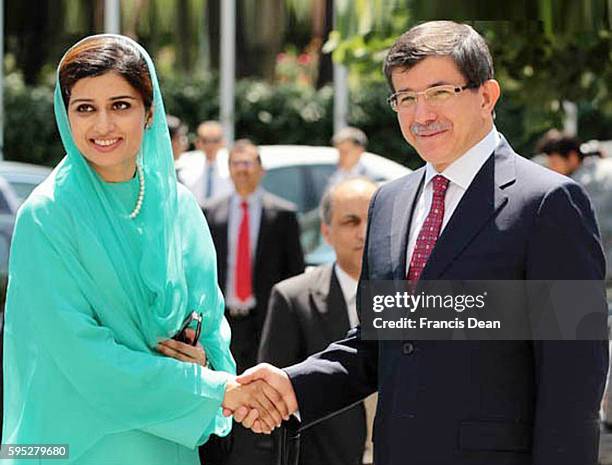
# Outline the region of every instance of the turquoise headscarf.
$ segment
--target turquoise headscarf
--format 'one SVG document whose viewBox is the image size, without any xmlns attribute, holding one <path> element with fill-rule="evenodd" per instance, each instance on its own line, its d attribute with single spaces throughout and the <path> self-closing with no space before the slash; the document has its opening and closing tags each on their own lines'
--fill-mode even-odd
<svg viewBox="0 0 612 465">
<path fill-rule="evenodd" d="M 144 168 L 145 194 L 141 211 L 134 220 L 128 217 L 136 202 L 138 179 L 118 184 L 105 183 L 82 156 L 74 143 L 58 80 L 54 96 L 56 122 L 67 154 L 49 178 L 35 190 L 19 211 L 11 251 L 6 312 L 4 368 L 5 393 L 3 438 L 5 443 L 70 443 L 70 457 L 77 458 L 109 434 L 139 431 L 192 448 L 212 434 L 226 435 L 232 422 L 220 414 L 226 379 L 236 371 L 229 349 L 230 330 L 223 316 L 224 302 L 217 284 L 215 252 L 208 228 L 194 197 L 176 182 L 171 146 L 163 103 L 153 63 L 145 50 L 132 40 L 122 36 L 101 35 L 94 38 L 112 37 L 137 50 L 146 59 L 153 86 L 153 122 L 145 131 L 138 159 Z M 162 357 L 153 350 L 157 342 L 173 335 L 193 310 L 204 313 L 201 341 L 216 371 Z"/>
</svg>

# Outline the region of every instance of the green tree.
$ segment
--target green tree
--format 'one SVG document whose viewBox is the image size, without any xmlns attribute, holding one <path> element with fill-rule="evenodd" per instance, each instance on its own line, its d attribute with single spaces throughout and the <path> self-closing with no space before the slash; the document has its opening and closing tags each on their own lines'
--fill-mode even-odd
<svg viewBox="0 0 612 465">
<path fill-rule="evenodd" d="M 353 93 L 365 82 L 384 82 L 381 67 L 388 48 L 401 33 L 420 21 L 438 19 L 450 19 L 469 23 L 485 36 L 494 57 L 497 78 L 502 85 L 503 93 L 497 112 L 497 126 L 509 136 L 518 149 L 528 154 L 532 151 L 534 139 L 551 126 L 561 127 L 564 116 L 562 101 L 576 102 L 585 118 L 579 119 L 579 137 L 612 139 L 612 99 L 608 86 L 612 79 L 612 59 L 611 44 L 612 4 L 605 0 L 546 0 L 509 2 L 501 4 L 476 0 L 468 1 L 429 0 L 425 1 L 396 1 L 362 0 L 351 2 L 338 0 L 336 7 L 339 18 L 336 29 L 330 36 L 325 50 L 333 52 L 334 59 L 347 65 L 351 71 Z"/>
</svg>

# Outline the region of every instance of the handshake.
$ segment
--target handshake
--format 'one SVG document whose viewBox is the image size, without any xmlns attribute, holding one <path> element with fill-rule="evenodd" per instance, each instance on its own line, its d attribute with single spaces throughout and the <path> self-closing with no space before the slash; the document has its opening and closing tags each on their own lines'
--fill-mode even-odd
<svg viewBox="0 0 612 465">
<path fill-rule="evenodd" d="M 256 433 L 270 434 L 276 427 L 280 426 L 282 420 L 288 420 L 290 415 L 296 412 L 298 408 L 297 400 L 290 380 L 285 372 L 271 365 L 263 363 L 247 370 L 241 375 L 227 382 L 223 404 L 223 415 L 228 416 L 233 415 L 234 420 Z"/>
<path fill-rule="evenodd" d="M 260 364 L 246 371 L 242 375 L 230 380 L 227 384 L 222 405 L 224 416 L 233 415 L 235 421 L 257 433 L 269 434 L 280 425 L 283 419 L 288 420 L 290 415 L 296 412 L 298 407 L 294 391 L 290 380 L 285 372 L 269 364 Z M 196 337 L 194 331 L 188 327 L 185 335 L 188 342 L 183 342 L 172 339 L 163 340 L 156 346 L 156 350 L 164 355 L 186 363 L 193 363 L 206 366 L 206 354 L 201 344 L 192 345 L 191 341 Z"/>
</svg>

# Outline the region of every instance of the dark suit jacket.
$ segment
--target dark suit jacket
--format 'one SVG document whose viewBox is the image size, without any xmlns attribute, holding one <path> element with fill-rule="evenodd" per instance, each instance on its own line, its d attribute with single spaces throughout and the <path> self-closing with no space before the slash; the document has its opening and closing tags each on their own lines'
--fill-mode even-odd
<svg viewBox="0 0 612 465">
<path fill-rule="evenodd" d="M 378 390 L 379 398 L 374 429 L 375 462 L 379 465 L 423 464 L 448 465 L 476 464 L 549 465 L 596 465 L 598 450 L 598 410 L 606 376 L 608 356 L 607 342 L 593 341 L 364 341 L 356 334 L 300 364 L 286 369 L 294 385 L 302 419 L 306 424 Z M 570 180 L 516 155 L 505 139 L 479 171 L 438 240 L 420 279 L 425 280 L 543 280 L 603 280 L 606 269 L 592 209 L 583 189 Z M 406 266 L 405 251 L 412 211 L 424 178 L 424 168 L 380 188 L 370 202 L 368 234 L 361 279 L 404 280 Z"/>
<path fill-rule="evenodd" d="M 345 299 L 332 265 L 325 265 L 277 284 L 272 290 L 258 356 L 259 362 L 267 362 L 280 367 L 288 366 L 324 349 L 332 342 L 344 336 L 350 328 Z M 324 464 L 347 465 L 360 465 L 363 456 L 366 431 L 365 410 L 361 402 L 357 406 L 304 432 L 301 437 L 300 465 L 319 465 Z"/>
<path fill-rule="evenodd" d="M 259 341 L 271 289 L 274 284 L 304 271 L 304 260 L 300 240 L 300 232 L 294 205 L 265 191 L 262 201 L 262 212 L 258 238 L 253 265 L 253 289 L 257 303 L 253 312 L 246 318 L 233 318 L 227 315 L 232 331 L 232 342 L 231 349 L 237 363 L 238 372 L 255 365 Z M 220 288 L 226 293 L 227 262 L 228 250 L 228 224 L 230 196 L 225 196 L 206 204 L 203 208 L 217 253 L 218 277 Z"/>
</svg>

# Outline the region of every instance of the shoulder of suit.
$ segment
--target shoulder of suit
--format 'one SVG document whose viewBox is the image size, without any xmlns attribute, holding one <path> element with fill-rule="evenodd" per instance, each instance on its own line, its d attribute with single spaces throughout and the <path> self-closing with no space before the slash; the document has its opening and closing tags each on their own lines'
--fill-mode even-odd
<svg viewBox="0 0 612 465">
<path fill-rule="evenodd" d="M 275 195 L 267 191 L 263 191 L 263 204 L 268 208 L 273 208 L 277 210 L 282 211 L 297 212 L 297 206 L 293 203 Z"/>
<path fill-rule="evenodd" d="M 408 185 L 421 182 L 425 168 L 422 167 L 399 178 L 384 183 L 380 186 L 375 194 L 375 198 L 385 198 L 390 196 L 393 197 Z"/>
<path fill-rule="evenodd" d="M 208 200 L 203 203 L 202 208 L 205 212 L 214 211 L 221 207 L 229 204 L 232 194 L 230 193 L 225 195 Z"/>
<path fill-rule="evenodd" d="M 315 267 L 305 272 L 282 281 L 276 284 L 273 289 L 285 296 L 285 297 L 290 298 L 296 297 L 309 291 L 311 284 L 321 279 L 321 275 L 330 272 L 330 268 L 334 266 L 331 264 L 326 264 Z"/>
<path fill-rule="evenodd" d="M 579 187 L 579 184 L 574 180 L 564 175 L 558 173 L 544 166 L 538 164 L 520 155 L 515 154 L 515 159 L 517 186 L 525 193 L 546 193 L 561 187 L 568 187 L 570 188 Z"/>
</svg>

